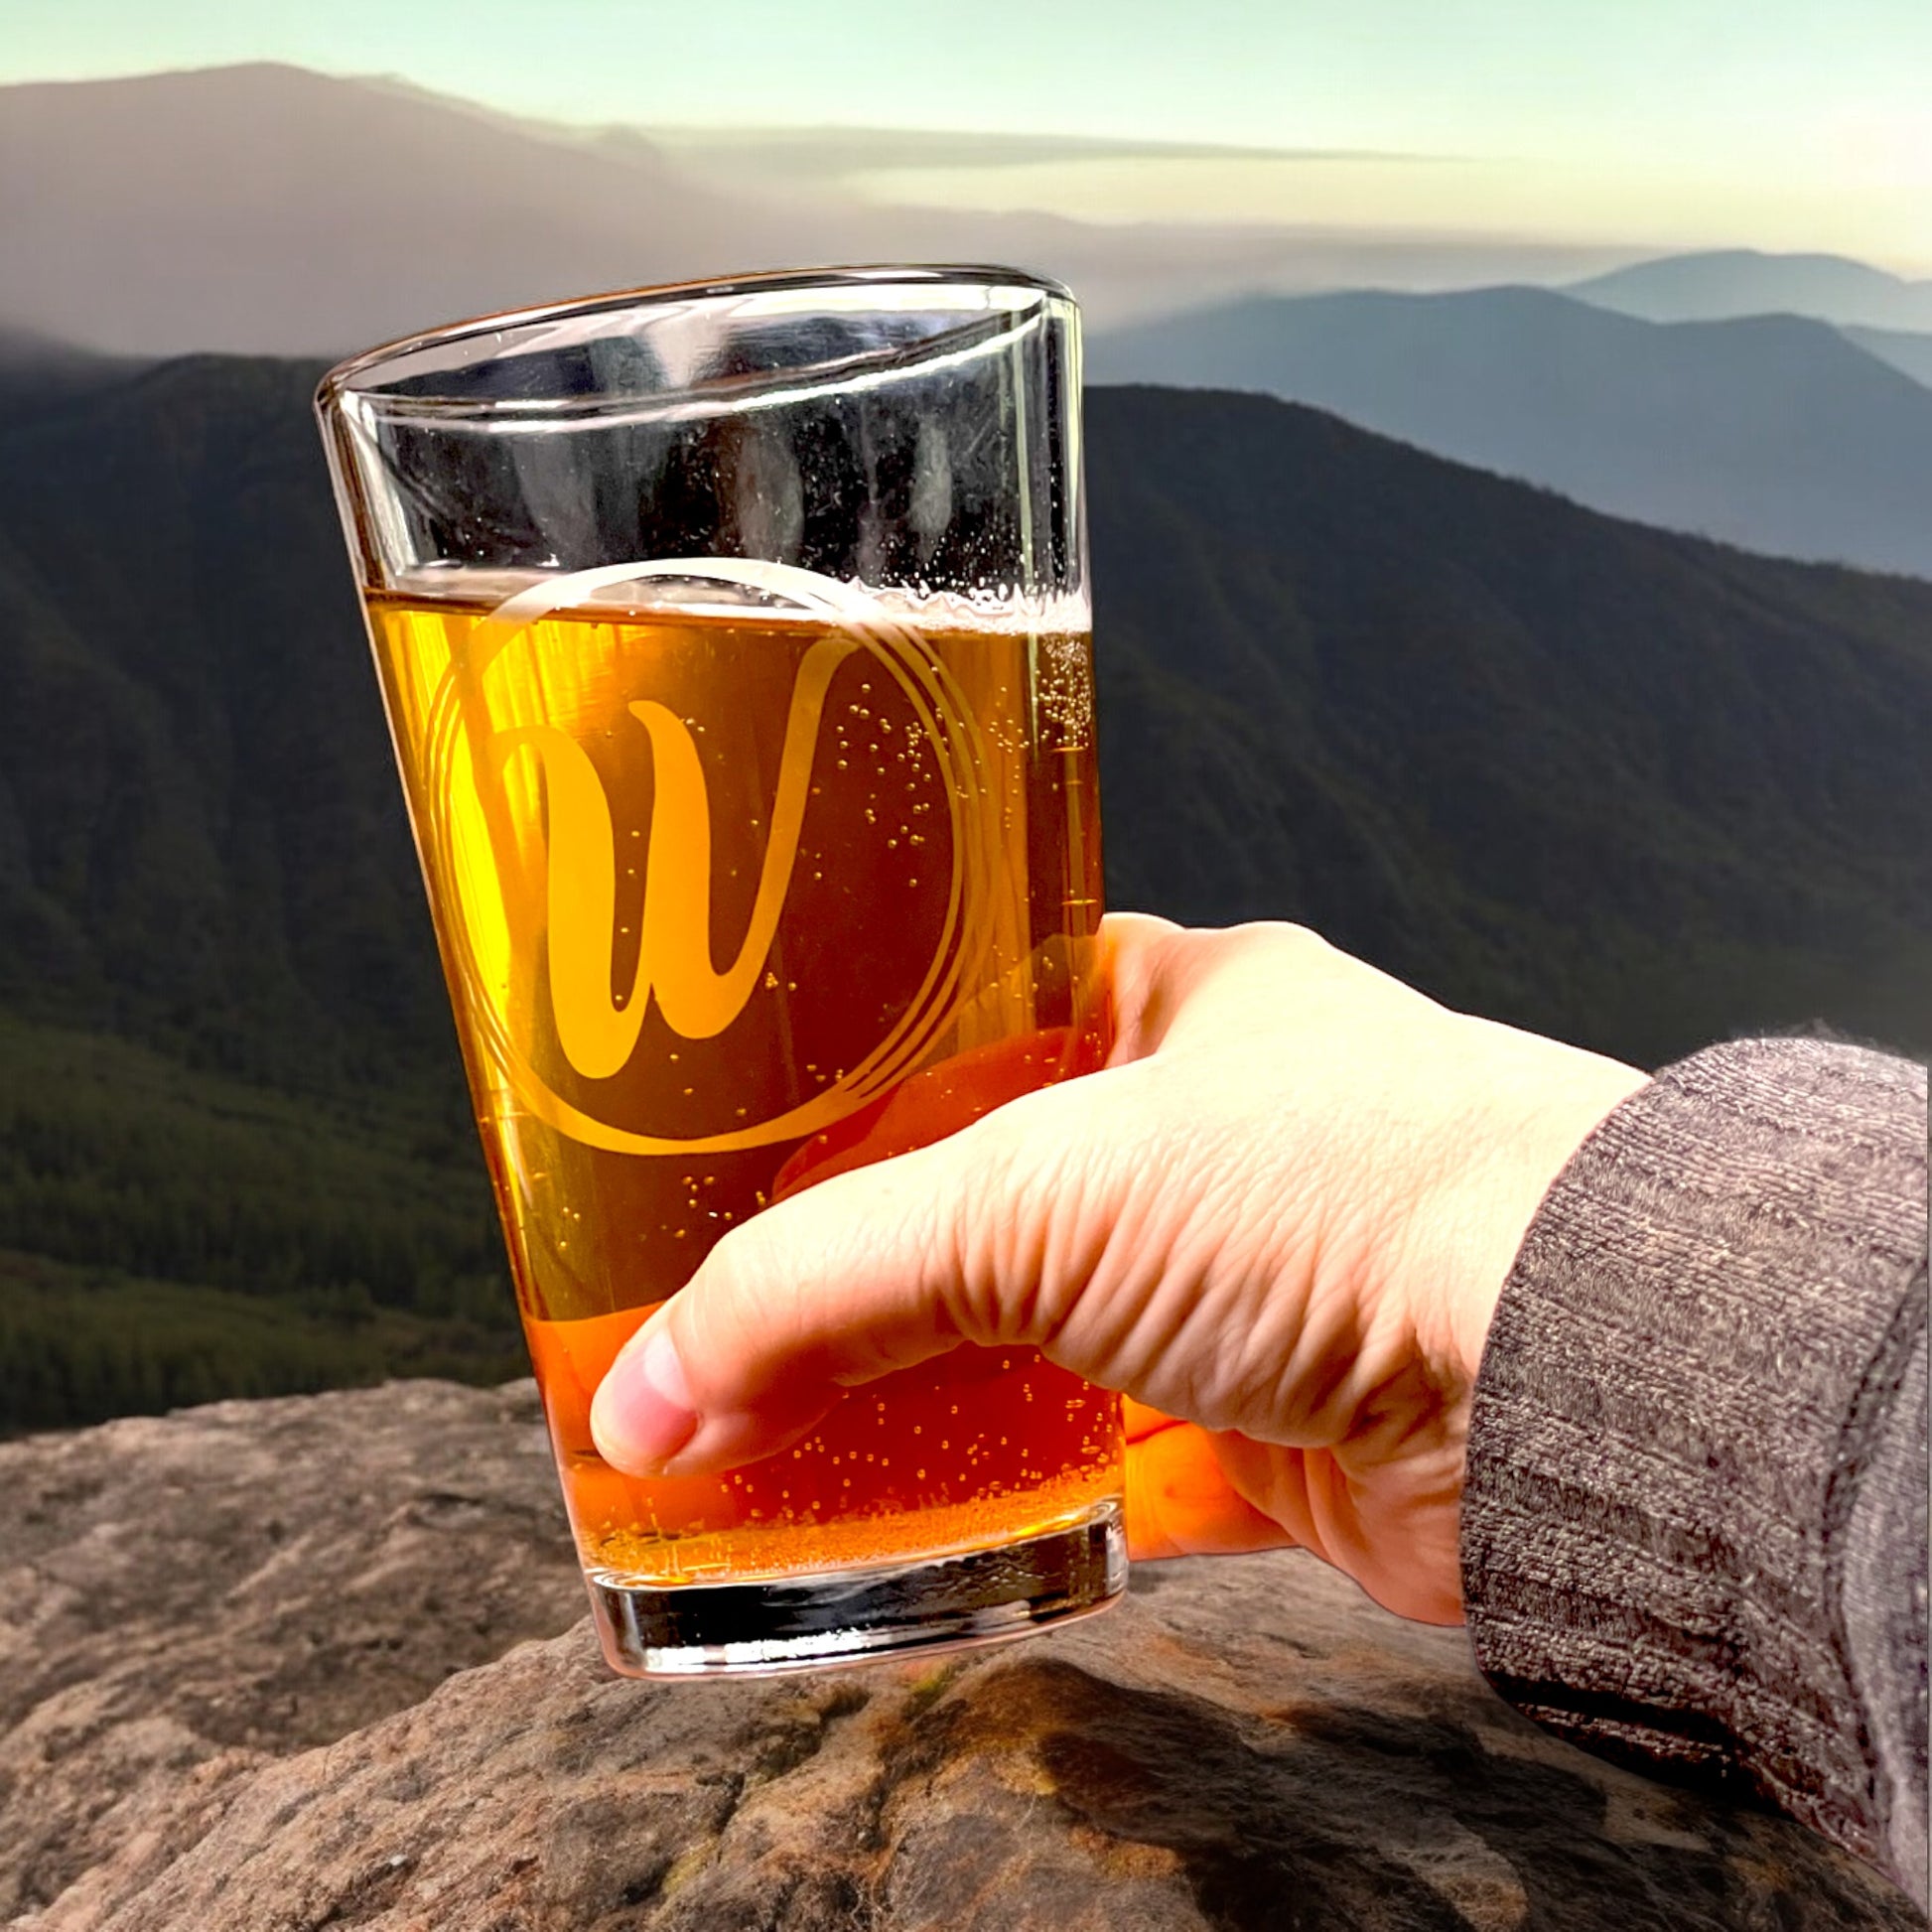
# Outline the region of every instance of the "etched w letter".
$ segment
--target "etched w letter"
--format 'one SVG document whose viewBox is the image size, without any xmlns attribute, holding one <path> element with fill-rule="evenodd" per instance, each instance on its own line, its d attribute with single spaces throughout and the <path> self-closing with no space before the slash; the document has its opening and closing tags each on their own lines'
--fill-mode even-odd
<svg viewBox="0 0 1932 1932">
<path fill-rule="evenodd" d="M 545 779 L 549 828 L 547 894 L 549 971 L 555 1023 L 565 1056 L 581 1076 L 600 1080 L 621 1071 L 634 1049 L 648 1002 L 653 995 L 668 1027 L 688 1039 L 708 1038 L 724 1031 L 745 1008 L 769 954 L 794 869 L 824 704 L 832 676 L 856 643 L 835 634 L 816 641 L 803 658 L 792 695 L 765 851 L 748 929 L 730 967 L 716 971 L 711 956 L 712 827 L 708 791 L 693 737 L 685 724 L 660 703 L 638 700 L 627 708 L 648 734 L 654 770 L 654 795 L 646 857 L 637 963 L 630 996 L 620 1005 L 611 991 L 619 907 L 616 844 L 611 808 L 595 766 L 578 742 L 553 726 L 506 731 L 495 740 L 504 760 L 526 748 L 538 755 Z"/>
</svg>

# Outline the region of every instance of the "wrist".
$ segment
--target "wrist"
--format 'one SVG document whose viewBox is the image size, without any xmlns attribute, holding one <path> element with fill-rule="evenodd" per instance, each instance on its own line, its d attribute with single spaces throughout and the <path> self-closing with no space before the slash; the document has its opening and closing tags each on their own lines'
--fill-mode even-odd
<svg viewBox="0 0 1932 1932">
<path fill-rule="evenodd" d="M 1427 1257 L 1418 1276 L 1422 1345 L 1436 1365 L 1439 1386 L 1464 1401 L 1473 1389 L 1502 1291 L 1541 1205 L 1580 1148 L 1620 1104 L 1649 1084 L 1649 1075 L 1610 1059 L 1484 1022 L 1468 1022 L 1485 1064 L 1456 1072 L 1471 1103 L 1446 1136 L 1442 1173 L 1415 1203 L 1417 1252 Z"/>
</svg>

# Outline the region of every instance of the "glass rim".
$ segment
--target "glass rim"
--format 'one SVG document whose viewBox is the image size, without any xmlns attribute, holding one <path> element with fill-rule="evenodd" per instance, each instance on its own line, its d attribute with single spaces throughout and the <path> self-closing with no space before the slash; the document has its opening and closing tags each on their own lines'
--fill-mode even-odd
<svg viewBox="0 0 1932 1932">
<path fill-rule="evenodd" d="M 323 374 L 315 394 L 316 409 L 325 415 L 353 397 L 358 403 L 396 406 L 409 415 L 475 411 L 475 397 L 425 395 L 391 396 L 366 378 L 413 356 L 490 337 L 503 338 L 569 321 L 686 302 L 723 301 L 750 296 L 795 292 L 903 288 L 1014 289 L 1073 306 L 1075 299 L 1065 284 L 1035 272 L 997 264 L 934 264 L 889 263 L 738 273 L 609 291 L 471 317 L 393 339 L 342 360 Z"/>
</svg>

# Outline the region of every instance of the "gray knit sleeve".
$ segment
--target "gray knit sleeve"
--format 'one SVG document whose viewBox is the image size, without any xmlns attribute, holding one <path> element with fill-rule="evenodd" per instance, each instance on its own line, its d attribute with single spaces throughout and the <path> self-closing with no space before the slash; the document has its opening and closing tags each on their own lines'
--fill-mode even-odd
<svg viewBox="0 0 1932 1932">
<path fill-rule="evenodd" d="M 1927 1894 L 1927 1448 L 1926 1073 L 1917 1064 L 1816 1040 L 1755 1040 L 1715 1047 L 1671 1068 L 1608 1116 L 1545 1197 L 1502 1295 L 1473 1397 L 1462 1526 L 1463 1589 L 1478 1663 L 1504 1698 L 1578 1743 L 1647 1768 L 1749 1788 L 1894 1874 L 1923 1905 Z"/>
</svg>

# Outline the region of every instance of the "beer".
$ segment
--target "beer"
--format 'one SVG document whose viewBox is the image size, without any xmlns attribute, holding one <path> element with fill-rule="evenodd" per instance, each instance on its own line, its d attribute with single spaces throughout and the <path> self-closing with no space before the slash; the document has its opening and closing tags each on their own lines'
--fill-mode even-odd
<svg viewBox="0 0 1932 1932">
<path fill-rule="evenodd" d="M 1108 1043 L 1096 977 L 1101 890 L 1088 638 L 1051 611 L 885 603 L 780 571 L 776 597 L 712 565 L 583 572 L 566 579 L 443 568 L 365 601 L 534 1364 L 582 1557 L 592 1579 L 662 1586 L 884 1565 L 1002 1545 L 1081 1519 L 1120 1488 L 1117 1403 L 1025 1348 L 966 1349 L 849 1394 L 811 1438 L 774 1458 L 714 1478 L 637 1480 L 605 1465 L 589 1436 L 589 1402 L 616 1351 L 731 1228 L 797 1187 L 948 1134 L 1007 1098 L 1103 1064 Z"/>
</svg>

